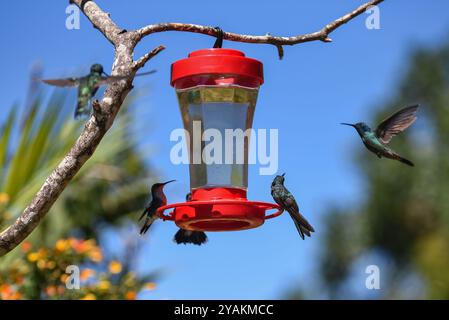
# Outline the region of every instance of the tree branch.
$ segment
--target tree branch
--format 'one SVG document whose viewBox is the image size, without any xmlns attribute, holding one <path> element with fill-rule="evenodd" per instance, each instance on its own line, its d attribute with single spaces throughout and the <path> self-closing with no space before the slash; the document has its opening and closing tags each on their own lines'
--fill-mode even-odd
<svg viewBox="0 0 449 320">
<path fill-rule="evenodd" d="M 138 69 L 142 68 L 147 62 L 160 52 L 165 49 L 165 47 L 161 45 L 162 46 L 157 47 L 143 56 L 133 63 L 133 68 L 137 70 Z"/>
<path fill-rule="evenodd" d="M 70 2 L 75 4 L 82 10 L 85 15 L 90 21 L 92 23 L 93 27 L 99 30 L 113 45 L 117 45 L 119 36 L 122 30 L 111 20 L 109 14 L 105 13 L 94 1 L 86 0 L 70 0 Z"/>
<path fill-rule="evenodd" d="M 223 32 L 223 38 L 230 41 L 261 44 L 270 44 L 276 46 L 291 45 L 318 40 L 326 42 L 333 41 L 327 36 L 332 32 L 342 25 L 346 23 L 366 11 L 369 7 L 374 6 L 384 1 L 385 0 L 372 0 L 360 6 L 351 12 L 326 25 L 320 30 L 312 33 L 288 37 L 274 36 L 268 34 L 261 36 L 248 35 L 229 32 Z M 149 25 L 137 30 L 139 40 L 146 36 L 155 33 L 169 31 L 176 31 L 198 33 L 215 37 L 218 35 L 216 27 L 182 23 L 161 23 L 159 24 Z"/>
<path fill-rule="evenodd" d="M 15 222 L 0 234 L 0 256 L 4 255 L 16 247 L 35 229 L 68 184 L 84 164 L 92 155 L 104 136 L 111 126 L 125 98 L 132 87 L 133 77 L 138 69 L 162 50 L 157 48 L 144 57 L 140 63 L 134 62 L 132 57 L 134 48 L 137 43 L 135 34 L 124 32 L 110 19 L 109 15 L 103 12 L 93 1 L 74 0 L 71 2 L 78 6 L 92 23 L 115 47 L 115 56 L 112 71 L 112 75 L 130 75 L 129 79 L 124 80 L 110 84 L 107 88 L 102 99 L 95 102 L 95 108 L 92 116 L 87 122 L 83 131 L 69 152 L 62 160 L 46 180 L 29 205 L 18 218 Z"/>
<path fill-rule="evenodd" d="M 17 219 L 14 223 L 0 234 L 0 256 L 4 255 L 19 245 L 38 225 L 71 180 L 92 155 L 106 133 L 110 129 L 121 106 L 128 93 L 132 88 L 132 83 L 135 73 L 141 68 L 152 58 L 165 48 L 161 45 L 134 62 L 133 57 L 134 48 L 142 38 L 153 33 L 168 31 L 179 31 L 199 33 L 211 36 L 216 36 L 218 31 L 215 27 L 178 23 L 169 23 L 150 25 L 134 31 L 127 31 L 118 27 L 104 11 L 93 0 L 70 0 L 80 8 L 95 28 L 99 30 L 114 46 L 115 56 L 112 71 L 112 75 L 128 75 L 128 79 L 113 83 L 108 86 L 101 100 L 95 102 L 93 115 L 86 124 L 84 129 L 72 148 L 46 180 L 29 205 Z M 373 0 L 325 26 L 319 31 L 307 34 L 290 37 L 276 37 L 268 34 L 264 36 L 255 36 L 224 32 L 224 39 L 241 42 L 265 44 L 270 44 L 277 47 L 280 57 L 283 53 L 282 46 L 317 40 L 327 42 L 331 41 L 329 34 L 342 25 L 364 12 L 371 6 L 380 4 L 383 0 Z"/>
</svg>

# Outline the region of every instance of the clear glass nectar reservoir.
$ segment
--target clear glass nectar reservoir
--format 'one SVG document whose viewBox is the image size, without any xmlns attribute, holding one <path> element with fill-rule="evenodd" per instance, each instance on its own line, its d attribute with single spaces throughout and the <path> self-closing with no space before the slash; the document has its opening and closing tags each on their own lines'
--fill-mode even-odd
<svg viewBox="0 0 449 320">
<path fill-rule="evenodd" d="M 258 89 L 226 84 L 216 86 L 202 85 L 187 89 L 177 90 L 178 99 L 185 129 L 189 132 L 188 143 L 190 166 L 190 189 L 214 187 L 242 188 L 246 189 L 248 185 L 248 154 L 250 134 L 254 113 L 258 93 Z M 222 141 L 216 141 L 219 137 Z"/>
</svg>

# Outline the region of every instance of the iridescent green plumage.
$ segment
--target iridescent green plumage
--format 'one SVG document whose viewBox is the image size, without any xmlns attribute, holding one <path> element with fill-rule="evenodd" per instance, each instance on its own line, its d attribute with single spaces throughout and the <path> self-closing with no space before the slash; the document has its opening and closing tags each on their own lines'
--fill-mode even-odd
<svg viewBox="0 0 449 320">
<path fill-rule="evenodd" d="M 90 114 L 91 110 L 90 106 L 92 97 L 95 95 L 99 88 L 98 84 L 102 78 L 101 74 L 93 73 L 92 72 L 87 76 L 83 77 L 79 79 L 78 91 L 77 106 L 75 112 L 75 119 L 80 119 L 78 118 L 86 117 Z"/>
<path fill-rule="evenodd" d="M 91 114 L 91 105 L 92 99 L 97 92 L 99 87 L 102 85 L 118 81 L 128 79 L 132 76 L 110 76 L 105 73 L 101 64 L 93 64 L 90 69 L 90 73 L 83 77 L 75 78 L 53 79 L 44 79 L 43 82 L 54 86 L 65 87 L 78 86 L 78 91 L 77 104 L 74 115 L 76 120 L 77 119 L 85 118 Z M 152 71 L 135 75 L 135 76 L 139 76 L 151 74 L 155 72 L 153 69 Z"/>
<path fill-rule="evenodd" d="M 341 124 L 354 127 L 362 140 L 367 149 L 374 153 L 380 158 L 384 157 L 390 159 L 397 160 L 410 166 L 415 166 L 412 162 L 404 158 L 387 146 L 387 144 L 391 141 L 392 137 L 400 133 L 409 127 L 417 118 L 418 104 L 401 109 L 380 123 L 374 132 L 369 126 L 362 122 L 354 124 L 344 123 Z"/>
</svg>

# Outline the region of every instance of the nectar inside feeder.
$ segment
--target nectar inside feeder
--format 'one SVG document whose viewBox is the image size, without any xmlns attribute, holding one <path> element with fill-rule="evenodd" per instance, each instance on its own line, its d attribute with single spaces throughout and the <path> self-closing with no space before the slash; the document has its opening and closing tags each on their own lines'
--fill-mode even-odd
<svg viewBox="0 0 449 320">
<path fill-rule="evenodd" d="M 176 90 L 184 127 L 189 134 L 187 138 L 190 159 L 189 163 L 191 198 L 186 202 L 166 205 L 158 209 L 158 215 L 164 220 L 172 220 L 181 228 L 188 230 L 203 231 L 228 231 L 250 229 L 262 225 L 265 220 L 279 215 L 283 212 L 277 204 L 247 200 L 248 176 L 248 160 L 249 138 L 242 139 L 243 143 L 232 142 L 232 148 L 226 147 L 225 141 L 222 141 L 221 153 L 224 159 L 219 163 L 205 164 L 202 159 L 203 151 L 211 141 L 207 142 L 193 140 L 196 135 L 202 136 L 207 129 L 213 129 L 224 137 L 226 129 L 240 129 L 244 131 L 251 128 L 259 89 L 263 82 L 263 66 L 260 61 L 246 57 L 243 52 L 230 49 L 215 48 L 195 51 L 190 54 L 188 58 L 177 61 L 171 65 L 171 84 Z M 276 209 L 275 213 L 267 215 L 267 210 Z M 232 161 L 223 161 L 231 153 Z M 163 214 L 167 209 L 173 209 L 169 214 Z"/>
</svg>

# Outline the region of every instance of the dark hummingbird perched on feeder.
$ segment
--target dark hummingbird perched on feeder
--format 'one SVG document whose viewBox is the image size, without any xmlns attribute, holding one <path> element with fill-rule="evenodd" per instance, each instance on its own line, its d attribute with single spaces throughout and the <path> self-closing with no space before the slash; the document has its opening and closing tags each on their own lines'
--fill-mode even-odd
<svg viewBox="0 0 449 320">
<path fill-rule="evenodd" d="M 204 232 L 200 231 L 195 231 L 187 230 L 180 228 L 175 235 L 173 239 L 177 244 L 185 244 L 192 243 L 190 244 L 200 245 L 206 243 L 208 240 L 207 236 Z M 191 200 L 191 193 L 186 194 L 186 200 L 187 202 Z"/>
<path fill-rule="evenodd" d="M 129 78 L 129 76 L 110 76 L 105 73 L 101 64 L 93 64 L 90 69 L 90 73 L 85 76 L 77 78 L 49 79 L 43 79 L 42 82 L 52 85 L 62 87 L 69 87 L 78 86 L 78 91 L 77 105 L 74 116 L 77 119 L 88 117 L 91 111 L 91 101 L 100 86 Z M 155 72 L 155 70 L 135 75 L 139 76 L 151 74 Z"/>
<path fill-rule="evenodd" d="M 151 190 L 152 199 L 147 208 L 146 207 L 139 219 L 139 222 L 146 215 L 146 219 L 140 231 L 141 235 L 145 234 L 151 226 L 154 221 L 158 219 L 156 212 L 158 208 L 167 204 L 167 200 L 165 195 L 163 191 L 164 186 L 169 183 L 173 182 L 176 180 L 171 180 L 164 183 L 156 183 L 152 185 Z"/>
<path fill-rule="evenodd" d="M 304 241 L 305 235 L 311 237 L 311 232 L 315 232 L 314 228 L 310 225 L 308 221 L 303 217 L 299 211 L 298 206 L 294 197 L 287 189 L 284 185 L 285 177 L 285 172 L 284 174 L 276 176 L 273 181 L 271 187 L 271 194 L 276 203 L 283 209 L 287 211 L 294 222 L 300 236 Z"/>
<path fill-rule="evenodd" d="M 416 114 L 418 110 L 419 105 L 415 105 L 404 108 L 400 110 L 381 122 L 374 131 L 367 125 L 365 123 L 361 122 L 355 124 L 341 123 L 342 125 L 346 125 L 354 127 L 360 136 L 367 149 L 374 153 L 380 158 L 384 157 L 387 158 L 397 160 L 410 166 L 415 166 L 412 162 L 402 157 L 387 146 L 393 137 L 408 128 L 417 118 Z"/>
</svg>

